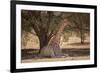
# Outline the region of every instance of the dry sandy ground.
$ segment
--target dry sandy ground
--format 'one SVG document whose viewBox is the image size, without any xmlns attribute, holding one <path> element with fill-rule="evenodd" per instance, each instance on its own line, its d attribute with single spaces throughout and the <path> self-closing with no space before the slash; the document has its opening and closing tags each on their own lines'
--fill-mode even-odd
<svg viewBox="0 0 100 73">
<path fill-rule="evenodd" d="M 38 58 L 32 59 L 28 59 L 22 60 L 22 63 L 26 63 L 39 62 L 48 62 L 53 61 L 51 62 L 56 61 L 63 61 L 76 60 L 89 60 L 91 58 L 88 56 L 79 56 L 77 57 L 68 57 L 56 58 L 50 58 L 38 59 L 40 58 L 36 59 Z"/>
</svg>

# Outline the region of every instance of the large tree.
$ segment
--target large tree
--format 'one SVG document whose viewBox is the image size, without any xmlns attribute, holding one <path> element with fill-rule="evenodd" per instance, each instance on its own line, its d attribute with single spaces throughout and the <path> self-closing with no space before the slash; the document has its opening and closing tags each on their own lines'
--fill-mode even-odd
<svg viewBox="0 0 100 73">
<path fill-rule="evenodd" d="M 22 10 L 21 15 L 21 17 L 22 21 L 21 19 L 22 25 L 22 34 L 25 32 L 29 32 L 35 34 L 31 31 L 34 30 L 36 35 L 37 35 L 38 38 L 40 43 L 40 47 L 39 54 L 41 54 L 43 56 L 48 56 L 55 57 L 60 56 L 62 55 L 61 50 L 59 45 L 60 41 L 61 34 L 65 26 L 69 23 L 67 19 L 70 15 L 71 14 L 66 15 L 68 14 L 65 15 L 65 13 L 59 12 L 43 11 L 34 11 L 26 10 Z"/>
</svg>

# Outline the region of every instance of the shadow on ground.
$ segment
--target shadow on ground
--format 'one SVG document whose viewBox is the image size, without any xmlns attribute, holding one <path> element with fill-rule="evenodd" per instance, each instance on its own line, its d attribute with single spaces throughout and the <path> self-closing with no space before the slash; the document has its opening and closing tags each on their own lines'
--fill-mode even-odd
<svg viewBox="0 0 100 73">
<path fill-rule="evenodd" d="M 82 48 L 76 49 L 72 48 L 68 49 L 70 48 L 63 48 L 62 51 L 62 53 L 69 56 L 70 57 L 74 57 L 85 56 L 89 56 L 90 54 L 90 50 L 91 49 L 87 48 L 82 49 L 84 48 L 80 49 Z M 21 52 L 21 58 L 22 60 L 29 59 L 34 59 L 39 51 L 39 49 L 22 49 Z"/>
</svg>

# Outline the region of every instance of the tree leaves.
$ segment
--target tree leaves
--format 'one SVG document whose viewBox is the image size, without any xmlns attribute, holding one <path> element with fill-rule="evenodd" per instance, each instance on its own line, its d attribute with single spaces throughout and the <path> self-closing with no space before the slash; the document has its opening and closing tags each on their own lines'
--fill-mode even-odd
<svg viewBox="0 0 100 73">
<path fill-rule="evenodd" d="M 27 32 L 31 33 L 33 29 L 35 32 L 35 33 L 39 38 L 41 34 L 44 35 L 48 36 L 48 40 L 49 39 L 59 31 L 60 27 L 65 25 L 66 24 L 68 25 L 64 27 L 64 32 L 74 32 L 76 33 L 80 31 L 81 32 L 84 34 L 85 33 L 89 33 L 90 29 L 90 17 L 89 13 L 82 13 L 66 12 L 50 11 L 38 11 L 34 10 L 36 11 L 32 10 L 22 10 L 21 13 L 21 21 L 22 33 L 23 35 L 23 31 L 26 32 Z M 64 22 L 64 20 L 66 20 L 69 22 Z M 80 35 L 79 33 L 78 35 Z"/>
</svg>

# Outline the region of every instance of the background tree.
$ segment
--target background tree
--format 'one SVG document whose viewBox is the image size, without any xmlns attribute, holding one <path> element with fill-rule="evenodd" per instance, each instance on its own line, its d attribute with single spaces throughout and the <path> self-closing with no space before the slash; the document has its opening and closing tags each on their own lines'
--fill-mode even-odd
<svg viewBox="0 0 100 73">
<path fill-rule="evenodd" d="M 80 43 L 83 44 L 87 34 L 88 36 L 90 33 L 90 17 L 89 13 L 71 13 L 72 15 L 69 19 L 71 23 L 71 25 L 67 26 L 65 29 L 66 32 L 73 32 L 79 37 L 80 37 L 81 40 Z"/>
</svg>

